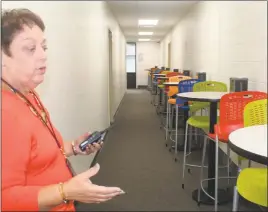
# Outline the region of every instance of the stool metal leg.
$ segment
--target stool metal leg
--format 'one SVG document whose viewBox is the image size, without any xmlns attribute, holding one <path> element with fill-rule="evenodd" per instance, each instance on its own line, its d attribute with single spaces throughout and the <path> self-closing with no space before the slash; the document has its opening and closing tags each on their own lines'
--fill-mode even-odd
<svg viewBox="0 0 268 212">
<path fill-rule="evenodd" d="M 200 201 L 201 192 L 201 188 L 203 176 L 203 172 L 205 159 L 206 152 L 207 140 L 208 139 L 206 135 L 205 134 L 204 139 L 203 149 L 202 156 L 201 168 L 200 175 L 200 187 L 198 189 L 198 205 L 200 205 L 201 199 Z"/>
<path fill-rule="evenodd" d="M 239 195 L 237 190 L 237 186 L 234 187 L 233 198 L 233 204 L 232 211 L 234 212 L 238 211 L 239 199 Z M 241 171 L 241 167 L 242 163 L 240 159 L 238 161 L 238 175 L 239 175 Z"/>
<path fill-rule="evenodd" d="M 153 95 L 153 106 L 157 106 L 156 102 L 156 98 L 158 94 L 158 89 L 157 85 L 153 85 L 155 86 L 155 95 Z"/>
<path fill-rule="evenodd" d="M 218 144 L 219 146 L 218 136 L 216 132 L 216 140 L 215 140 L 216 142 L 215 149 L 216 147 L 215 152 L 215 195 L 214 199 L 215 197 L 214 204 L 214 210 L 217 211 L 218 209 L 218 151 L 219 149 Z"/>
<path fill-rule="evenodd" d="M 170 114 L 169 116 L 170 112 L 170 106 L 167 100 L 167 107 L 166 122 L 166 132 L 165 139 L 167 142 L 169 130 L 170 125 L 169 127 L 169 118 Z"/>
<path fill-rule="evenodd" d="M 177 154 L 177 150 L 178 144 L 177 146 L 178 142 L 178 106 L 176 103 L 176 127 L 175 142 L 175 162 L 177 159 L 176 158 Z"/>
<path fill-rule="evenodd" d="M 227 165 L 228 179 L 228 186 L 230 183 L 230 149 L 228 144 L 227 147 Z"/>
<path fill-rule="evenodd" d="M 233 204 L 232 211 L 235 212 L 238 210 L 239 195 L 238 194 L 237 188 L 235 185 L 234 189 Z"/>
<path fill-rule="evenodd" d="M 184 150 L 183 161 L 183 166 L 182 181 L 182 187 L 184 190 L 184 182 L 185 170 L 186 158 L 187 152 L 188 138 L 187 140 L 188 134 L 188 123 L 186 123 L 185 134 Z"/>
<path fill-rule="evenodd" d="M 198 142 L 198 134 L 197 136 L 198 132 L 198 128 L 196 127 L 194 128 L 195 132 L 195 142 L 196 146 Z"/>
<path fill-rule="evenodd" d="M 155 94 L 156 96 L 157 94 L 156 95 L 157 91 L 154 83 L 152 83 L 152 96 L 151 103 L 154 107 L 155 103 L 154 102 L 155 98 Z"/>
<path fill-rule="evenodd" d="M 174 107 L 175 106 L 171 105 L 171 117 L 170 122 L 171 126 L 170 124 L 171 128 L 172 129 L 173 129 L 173 125 L 174 115 Z"/>
<path fill-rule="evenodd" d="M 188 126 L 190 131 L 189 132 L 189 147 L 188 145 L 189 155 L 191 153 L 192 145 L 193 133 L 192 132 L 194 127 L 190 125 Z"/>
</svg>

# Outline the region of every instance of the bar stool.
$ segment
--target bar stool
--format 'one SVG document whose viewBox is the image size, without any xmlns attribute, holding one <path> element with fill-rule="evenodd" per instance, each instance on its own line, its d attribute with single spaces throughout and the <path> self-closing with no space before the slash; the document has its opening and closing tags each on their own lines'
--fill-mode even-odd
<svg viewBox="0 0 268 212">
<path fill-rule="evenodd" d="M 165 136 L 166 142 L 168 139 L 168 135 L 170 131 L 170 126 L 172 126 L 170 115 L 173 117 L 173 107 L 176 103 L 176 96 L 175 96 L 178 92 L 178 86 L 169 86 L 169 89 L 167 93 L 168 98 L 167 105 L 167 110 L 166 127 L 166 138 Z M 179 76 L 174 76 L 169 78 L 169 82 L 175 82 L 179 84 L 180 81 L 190 79 L 192 78 L 188 76 L 178 75 Z M 168 146 L 167 142 L 166 144 L 166 146 Z"/>
<path fill-rule="evenodd" d="M 207 130 L 208 132 L 210 122 L 209 121 L 209 116 L 199 116 L 193 115 L 187 120 L 186 124 L 185 135 L 185 142 L 183 160 L 182 181 L 182 188 L 184 188 L 185 167 L 188 166 L 201 168 L 201 165 L 192 164 L 188 164 L 186 163 L 186 159 L 191 153 L 191 145 L 190 145 L 189 149 L 189 153 L 187 155 L 188 137 L 188 127 L 194 128 L 196 129 Z M 205 81 L 203 82 L 199 82 L 194 84 L 193 87 L 193 92 L 227 92 L 227 86 L 225 83 L 214 81 Z M 205 102 L 201 102 L 193 101 L 192 106 L 191 104 L 190 111 L 192 107 L 192 112 L 194 113 L 198 111 L 209 107 L 210 105 L 209 103 Z M 191 144 L 191 140 L 190 143 Z"/>
<path fill-rule="evenodd" d="M 243 197 L 249 201 L 264 207 L 268 207 L 267 188 L 267 178 L 268 168 L 246 168 L 239 173 L 234 191 L 233 211 L 237 211 L 238 205 L 238 199 L 239 201 L 238 193 Z M 263 99 L 261 100 L 257 100 L 249 103 L 245 106 L 243 115 L 244 119 L 244 127 L 267 124 L 267 99 Z"/>
<path fill-rule="evenodd" d="M 152 96 L 151 105 L 152 103 L 155 107 L 156 106 L 155 103 L 155 97 L 157 94 L 158 89 L 157 88 L 157 78 L 159 77 L 153 75 L 156 74 L 160 74 L 162 70 L 160 69 L 156 69 L 152 74 L 152 87 L 153 89 L 151 90 L 155 92 L 152 92 Z"/>
<path fill-rule="evenodd" d="M 164 90 L 164 114 L 167 115 L 162 117 L 167 119 L 168 118 L 167 103 L 168 99 L 168 95 L 167 95 L 169 91 L 169 87 L 164 85 L 163 86 L 162 90 L 163 88 Z M 180 75 L 179 73 L 175 72 L 168 72 L 166 75 L 167 79 L 163 80 L 163 82 L 169 82 L 169 78 L 171 77 Z M 161 124 L 160 129 L 162 129 L 162 126 L 166 132 L 166 124 L 165 122 L 167 121 L 163 121 L 163 123 L 161 119 Z"/>
<path fill-rule="evenodd" d="M 204 193 L 206 193 L 211 199 L 215 200 L 214 205 L 215 211 L 217 211 L 218 201 L 218 179 L 228 178 L 226 179 L 235 178 L 229 176 L 229 166 L 230 150 L 228 145 L 227 148 L 228 163 L 227 167 L 228 177 L 218 177 L 218 150 L 219 142 L 228 143 L 228 138 L 230 133 L 237 129 L 243 127 L 243 110 L 246 104 L 259 99 L 263 99 L 267 98 L 267 94 L 263 92 L 253 91 L 244 91 L 242 92 L 235 92 L 227 94 L 221 97 L 220 104 L 220 116 L 218 124 L 215 125 L 215 133 L 213 134 L 208 133 L 204 140 L 204 144 L 202 158 L 201 172 L 200 176 L 201 186 L 200 186 Z M 216 152 L 215 157 L 215 197 L 210 196 L 204 189 L 202 185 L 203 182 L 211 179 L 206 179 L 202 180 L 203 174 L 203 169 L 206 150 L 206 144 L 208 138 L 216 142 L 215 148 Z M 200 204 L 200 188 L 198 191 L 198 204 Z M 238 160 L 242 160 L 241 156 Z"/>
<path fill-rule="evenodd" d="M 156 110 L 157 108 L 157 110 L 161 107 L 162 103 L 163 90 L 164 86 L 163 84 L 165 81 L 166 80 L 158 79 L 157 80 L 157 88 L 159 92 L 156 93 L 159 93 L 158 100 L 158 104 Z M 166 75 L 171 72 L 169 71 L 162 71 L 161 74 L 164 74 Z"/>
<path fill-rule="evenodd" d="M 156 69 L 158 67 L 153 67 L 155 68 L 150 68 L 148 72 L 148 90 L 152 92 L 152 74 Z"/>
<path fill-rule="evenodd" d="M 175 162 L 177 161 L 177 157 L 178 139 L 178 113 L 179 108 L 183 110 L 184 112 L 184 116 L 185 124 L 188 117 L 190 108 L 188 105 L 188 102 L 179 98 L 176 98 L 176 123 L 175 140 Z M 200 80 L 196 79 L 187 79 L 189 80 L 184 80 L 180 81 L 178 85 L 178 89 L 179 93 L 189 92 L 193 92 L 192 91 L 194 84 L 200 82 Z M 186 102 L 187 104 L 185 104 Z"/>
</svg>

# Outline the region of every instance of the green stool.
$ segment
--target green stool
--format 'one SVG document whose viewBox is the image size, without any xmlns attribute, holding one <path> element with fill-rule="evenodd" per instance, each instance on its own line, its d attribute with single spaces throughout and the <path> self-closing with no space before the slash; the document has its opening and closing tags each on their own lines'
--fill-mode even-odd
<svg viewBox="0 0 268 212">
<path fill-rule="evenodd" d="M 238 205 L 238 193 L 243 197 L 249 201 L 264 207 L 268 207 L 267 183 L 267 178 L 268 168 L 246 168 L 241 171 L 238 176 L 236 186 L 234 189 L 234 193 L 233 210 L 231 211 L 237 211 Z M 263 99 L 261 100 L 257 100 L 249 103 L 245 106 L 244 111 L 244 127 L 267 124 L 267 99 Z"/>
<path fill-rule="evenodd" d="M 201 129 L 205 131 L 208 131 L 210 123 L 210 121 L 209 116 L 202 116 L 193 115 L 188 119 L 186 123 L 185 136 L 185 141 L 184 150 L 183 161 L 182 182 L 182 188 L 184 189 L 185 166 L 196 167 L 201 168 L 201 165 L 191 164 L 186 163 L 186 157 L 190 155 L 191 151 L 191 144 L 189 149 L 189 153 L 187 153 L 188 137 L 188 129 L 189 127 L 199 129 Z M 214 81 L 203 81 L 205 82 L 201 82 L 194 84 L 193 89 L 194 92 L 227 92 L 227 86 L 225 83 Z M 192 105 L 189 107 L 193 107 L 193 111 L 197 112 L 197 110 L 209 108 L 210 104 L 209 102 L 203 102 L 193 101 Z M 219 116 L 218 118 L 217 122 L 219 120 Z"/>
</svg>

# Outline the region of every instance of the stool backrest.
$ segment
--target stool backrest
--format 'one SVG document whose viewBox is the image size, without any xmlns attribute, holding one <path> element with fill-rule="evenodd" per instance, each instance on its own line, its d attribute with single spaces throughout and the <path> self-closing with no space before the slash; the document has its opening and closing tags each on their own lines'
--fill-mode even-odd
<svg viewBox="0 0 268 212">
<path fill-rule="evenodd" d="M 188 76 L 178 75 L 176 76 L 174 76 L 169 78 L 169 82 L 178 82 L 178 83 L 183 80 L 187 80 L 192 78 Z M 172 96 L 178 93 L 178 86 L 169 86 L 168 96 Z"/>
<path fill-rule="evenodd" d="M 221 82 L 215 81 L 201 81 L 200 79 L 200 82 L 194 84 L 193 88 L 193 92 L 214 92 L 212 91 L 219 92 L 227 92 L 227 88 L 228 89 L 226 84 Z M 210 103 L 208 102 L 201 102 L 193 101 L 192 104 L 192 105 L 196 106 L 191 108 L 205 108 L 209 107 Z M 218 106 L 219 108 L 219 103 Z"/>
<path fill-rule="evenodd" d="M 190 92 L 194 91 L 193 90 L 194 84 L 198 83 L 199 82 L 201 81 L 197 79 L 186 79 L 188 80 L 183 80 L 179 82 L 178 87 L 179 93 Z"/>
<path fill-rule="evenodd" d="M 164 81 L 165 82 L 166 81 L 162 79 L 158 79 L 158 85 L 162 85 Z M 164 74 L 166 75 L 171 72 L 169 71 L 162 71 L 161 74 Z M 156 78 L 158 78 L 157 76 Z"/>
<path fill-rule="evenodd" d="M 168 72 L 166 75 L 166 77 L 170 78 L 171 77 L 180 75 L 178 74 L 180 73 L 173 72 Z M 165 88 L 166 94 L 169 90 L 169 88 L 167 85 Z M 165 80 L 167 82 L 170 80 Z"/>
<path fill-rule="evenodd" d="M 151 72 L 152 74 L 157 70 L 159 69 L 157 68 L 151 68 L 150 74 Z"/>
<path fill-rule="evenodd" d="M 193 89 L 194 92 L 202 91 L 206 91 L 213 92 L 213 91 L 220 92 L 227 92 L 227 85 L 224 83 L 216 81 L 202 81 L 204 82 L 199 82 L 194 84 Z"/>
<path fill-rule="evenodd" d="M 193 85 L 201 81 L 197 79 L 186 79 L 188 80 L 183 80 L 179 82 L 178 87 L 178 89 L 179 93 L 190 92 L 194 91 L 193 90 Z M 176 98 L 176 104 L 185 104 L 183 103 L 187 100 L 183 100 L 180 98 Z"/>
<path fill-rule="evenodd" d="M 267 124 L 267 99 L 262 99 L 260 100 L 252 101 L 245 106 L 244 111 L 243 118 L 244 116 L 244 127 Z"/>
<path fill-rule="evenodd" d="M 157 69 L 153 72 L 156 74 L 159 74 L 161 71 L 161 69 Z"/>
<path fill-rule="evenodd" d="M 222 125 L 234 125 L 232 126 L 239 125 L 243 125 L 240 127 L 243 127 L 244 114 L 244 109 L 247 104 L 256 100 L 265 99 L 267 99 L 267 93 L 258 91 L 243 91 L 241 92 L 235 92 L 227 94 L 226 94 L 221 98 L 220 103 L 220 115 L 219 124 Z"/>
<path fill-rule="evenodd" d="M 167 74 L 171 72 L 167 70 L 166 70 L 164 71 L 162 71 L 161 74 Z"/>
<path fill-rule="evenodd" d="M 170 77 L 177 76 L 180 74 L 177 72 L 170 72 L 166 74 L 166 77 Z"/>
<path fill-rule="evenodd" d="M 152 78 L 155 82 L 157 78 L 156 76 L 153 75 L 156 74 L 160 74 L 162 70 L 160 69 L 156 69 L 152 74 Z"/>
</svg>

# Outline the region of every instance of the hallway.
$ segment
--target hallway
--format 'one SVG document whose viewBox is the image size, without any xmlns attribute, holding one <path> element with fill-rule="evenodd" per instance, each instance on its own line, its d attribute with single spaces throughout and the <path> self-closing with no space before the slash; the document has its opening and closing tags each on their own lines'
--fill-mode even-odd
<svg viewBox="0 0 268 212">
<path fill-rule="evenodd" d="M 124 97 L 118 112 L 114 126 L 107 135 L 106 143 L 98 158 L 98 162 L 101 168 L 99 173 L 92 180 L 95 184 L 121 187 L 127 193 L 115 199 L 102 204 L 94 204 L 90 205 L 82 204 L 78 205 L 77 210 L 98 211 L 201 211 L 213 210 L 213 206 L 206 206 L 202 205 L 198 207 L 191 197 L 191 193 L 193 189 L 197 188 L 199 174 L 198 170 L 192 170 L 192 175 L 186 173 L 185 191 L 181 187 L 181 155 L 179 160 L 176 164 L 173 159 L 173 155 L 168 151 L 164 144 L 164 131 L 159 129 L 160 123 L 160 118 L 155 114 L 155 109 L 150 103 L 150 95 L 148 91 L 144 90 L 128 90 Z M 230 204 L 222 206 L 219 209 L 223 211 L 231 211 L 231 202 Z M 253 210 L 247 204 L 246 210 Z M 241 204 L 241 209 L 244 208 Z"/>
<path fill-rule="evenodd" d="M 184 183 L 182 177 L 183 152 L 179 152 L 175 163 L 173 153 L 165 145 L 165 131 L 161 126 L 161 117 L 151 103 L 152 94 L 148 91 L 154 86 L 165 91 L 170 100 L 169 104 L 175 106 L 177 94 L 186 91 L 178 84 L 182 75 L 202 81 L 208 81 L 209 90 L 215 90 L 209 86 L 224 85 L 224 91 L 247 101 L 256 96 L 250 94 L 241 96 L 234 92 L 247 91 L 267 92 L 267 1 L 116 1 L 51 1 L 46 4 L 42 1 L 12 1 L 2 0 L 2 44 L 3 54 L 2 69 L 9 74 L 1 77 L 13 85 L 15 90 L 28 91 L 34 89 L 46 109 L 40 108 L 43 123 L 48 117 L 59 133 L 63 148 L 77 174 L 85 172 L 95 159 L 96 151 L 88 155 L 76 152 L 79 139 L 87 132 L 103 131 L 112 125 L 106 137 L 104 146 L 97 158 L 100 168 L 99 173 L 91 179 L 94 184 L 119 187 L 127 193 L 103 204 L 89 204 L 77 203 L 76 207 L 78 211 L 214 211 L 214 205 L 199 205 L 192 199 L 192 192 L 200 186 L 200 168 L 186 169 Z M 27 174 L 42 173 L 33 177 L 34 185 L 42 187 L 66 182 L 72 176 L 66 177 L 61 174 L 49 174 L 50 178 L 38 178 L 47 170 L 54 159 L 30 160 L 32 156 L 40 157 L 34 152 L 40 151 L 40 155 L 50 156 L 45 152 L 49 146 L 45 144 L 45 148 L 40 148 L 39 142 L 47 142 L 43 134 L 39 135 L 36 124 L 28 128 L 29 119 L 23 118 L 16 128 L 13 123 L 8 121 L 6 127 L 8 137 L 1 142 L 9 145 L 16 141 L 20 141 L 20 146 L 27 147 L 27 151 L 18 151 L 22 154 L 5 154 L 12 159 L 5 160 L 8 164 L 5 169 L 2 164 L 4 174 L 13 169 L 20 174 L 9 174 L 21 178 L 21 185 L 33 187 Z M 222 114 L 228 118 L 220 118 L 224 126 L 219 128 L 226 141 L 219 142 L 221 156 L 226 156 L 230 131 L 245 124 L 241 102 L 234 102 L 241 107 L 225 106 Z M 239 148 L 247 153 L 267 158 L 267 152 L 257 141 L 265 145 L 268 137 L 251 139 L 243 133 L 235 140 L 242 143 Z M 267 188 L 264 180 L 252 180 L 260 174 L 254 173 L 244 181 L 246 185 L 252 186 L 252 190 L 245 187 L 253 197 L 266 199 Z M 228 157 L 220 157 L 219 166 L 230 158 L 236 164 L 240 156 L 252 161 L 252 167 L 268 168 L 254 159 L 233 149 Z M 224 188 L 230 192 L 230 203 L 218 206 L 218 211 L 232 211 L 233 189 L 237 179 L 231 180 L 230 184 L 225 180 L 219 180 L 219 187 Z M 16 207 L 17 212 L 28 210 L 33 204 L 22 204 L 12 194 L 18 194 L 24 203 L 24 192 L 11 192 L 10 202 L 5 203 L 9 207 Z M 239 211 L 267 211 L 248 201 L 260 204 L 251 198 L 239 201 Z M 201 117 L 193 120 L 197 127 L 207 128 L 208 123 L 213 130 L 213 118 Z M 191 153 L 189 164 L 201 165 L 201 149 Z M 7 175 L 7 181 L 15 180 L 7 188 L 21 189 L 17 181 Z M 43 204 L 53 205 L 61 204 L 65 195 L 59 190 L 62 198 L 56 203 L 54 198 Z M 202 101 L 207 101 L 208 96 L 213 101 L 219 101 L 222 93 L 214 100 L 214 95 L 203 93 Z M 23 111 L 15 109 L 14 114 L 8 113 L 7 118 L 17 122 L 17 113 Z M 35 192 L 35 199 L 41 199 L 34 207 L 42 208 L 43 198 L 39 198 L 39 193 Z M 210 163 L 214 169 L 214 148 L 211 144 Z M 85 195 L 90 195 L 84 187 L 73 186 Z M 227 169 L 219 169 L 219 177 L 227 176 Z M 231 169 L 236 178 L 238 168 L 234 165 Z M 29 134 L 23 143 L 21 132 Z M 242 168 L 248 166 L 248 161 L 243 159 Z M 184 135 L 180 134 L 178 143 L 182 144 Z M 22 170 L 22 156 L 26 158 L 25 166 Z M 77 200 L 81 197 L 72 194 L 71 200 Z M 11 147 L 4 147 L 2 152 L 9 152 Z M 260 186 L 265 192 L 253 191 Z M 191 97 L 188 102 L 201 101 Z M 12 164 L 13 159 L 20 168 L 16 168 Z M 38 165 L 29 167 L 30 161 Z M 33 113 L 38 119 L 38 114 L 29 108 Z M 27 171 L 33 167 L 37 172 Z M 207 169 L 204 172 L 204 179 L 208 173 Z M 179 124 L 184 120 L 180 116 Z M 12 53 L 15 49 L 18 56 Z M 96 198 L 93 202 L 101 201 Z M 21 34 L 26 36 L 21 39 Z"/>
</svg>

